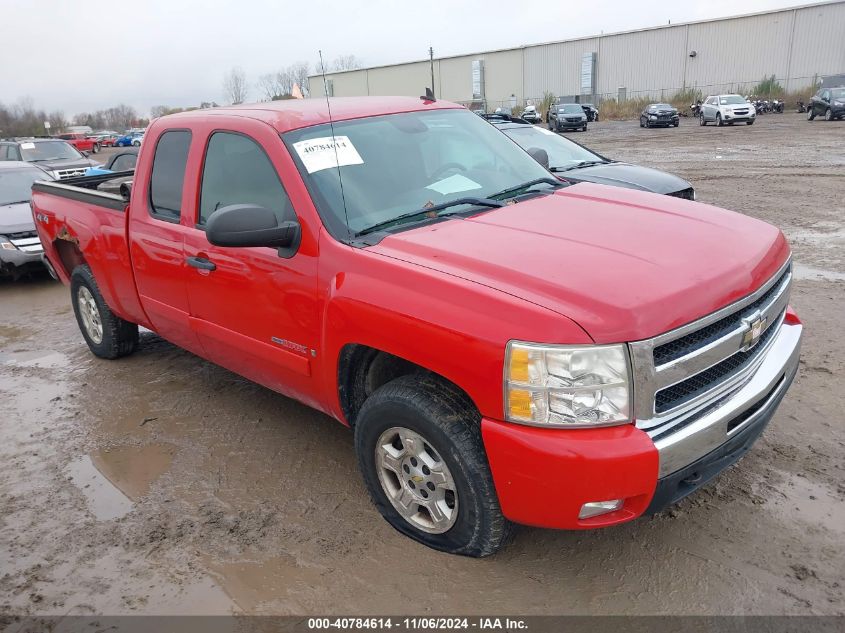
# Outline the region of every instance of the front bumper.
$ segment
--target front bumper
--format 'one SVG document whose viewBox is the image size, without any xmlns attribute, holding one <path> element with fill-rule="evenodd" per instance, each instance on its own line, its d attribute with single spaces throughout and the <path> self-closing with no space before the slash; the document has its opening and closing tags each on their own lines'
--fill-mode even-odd
<svg viewBox="0 0 845 633">
<path fill-rule="evenodd" d="M 673 428 L 663 436 L 652 436 L 633 425 L 594 429 L 546 429 L 482 419 L 482 434 L 502 511 L 512 521 L 534 526 L 564 529 L 584 529 L 614 525 L 657 511 L 685 497 L 737 461 L 747 452 L 769 422 L 797 372 L 803 326 L 795 320 L 783 323 L 761 366 L 740 389 L 711 405 L 680 428 Z M 578 517 L 584 503 L 624 499 L 620 510 L 584 519 Z"/>
<path fill-rule="evenodd" d="M 567 121 L 558 121 L 557 124 L 558 129 L 579 129 L 583 127 L 588 123 L 585 119 L 580 121 L 573 122 Z"/>
<path fill-rule="evenodd" d="M 42 251 L 32 252 L 27 252 L 19 250 L 12 250 L 2 249 L 0 252 L 0 275 L 7 276 L 16 276 L 25 272 L 42 268 L 43 264 L 41 259 Z"/>
</svg>

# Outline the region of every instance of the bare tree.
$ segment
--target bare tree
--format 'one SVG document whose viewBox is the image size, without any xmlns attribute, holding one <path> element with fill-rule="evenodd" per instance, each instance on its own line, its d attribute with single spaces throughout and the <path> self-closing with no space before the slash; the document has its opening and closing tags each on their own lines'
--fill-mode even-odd
<svg viewBox="0 0 845 633">
<path fill-rule="evenodd" d="M 243 103 L 246 99 L 248 90 L 245 72 L 239 67 L 233 67 L 224 77 L 223 88 L 224 96 L 228 101 L 234 105 Z"/>
<path fill-rule="evenodd" d="M 46 120 L 50 122 L 50 131 L 55 134 L 63 132 L 69 124 L 62 111 L 54 111 L 49 113 Z"/>
<path fill-rule="evenodd" d="M 355 55 L 343 55 L 335 58 L 330 68 L 335 71 L 342 71 L 360 68 L 362 64 Z"/>
<path fill-rule="evenodd" d="M 276 100 L 289 95 L 292 91 L 293 81 L 290 74 L 287 69 L 283 69 L 274 73 L 270 73 L 263 75 L 259 78 L 258 85 L 267 100 Z"/>
<path fill-rule="evenodd" d="M 301 61 L 293 64 L 287 69 L 291 77 L 292 83 L 298 84 L 304 96 L 307 96 L 309 92 L 309 79 L 308 79 L 310 68 L 308 62 Z"/>
</svg>

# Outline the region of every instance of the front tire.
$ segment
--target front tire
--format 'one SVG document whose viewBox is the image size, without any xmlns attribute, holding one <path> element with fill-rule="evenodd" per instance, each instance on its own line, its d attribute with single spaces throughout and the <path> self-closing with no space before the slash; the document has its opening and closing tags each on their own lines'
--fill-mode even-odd
<svg viewBox="0 0 845 633">
<path fill-rule="evenodd" d="M 100 143 L 94 143 L 92 147 L 92 151 L 94 154 L 99 153 L 101 148 L 99 144 Z"/>
<path fill-rule="evenodd" d="M 88 266 L 83 264 L 73 270 L 70 284 L 73 309 L 81 332 L 91 352 L 101 358 L 114 359 L 131 354 L 137 347 L 139 337 L 138 326 L 115 316 L 106 303 Z"/>
<path fill-rule="evenodd" d="M 141 143 L 137 141 L 135 141 L 131 144 L 136 147 L 140 147 Z"/>
<path fill-rule="evenodd" d="M 723 126 L 724 124 L 720 113 L 717 113 L 716 122 L 718 127 L 719 126 Z"/>
<path fill-rule="evenodd" d="M 754 124 L 754 120 L 753 119 L 748 121 L 745 123 L 749 126 Z"/>
<path fill-rule="evenodd" d="M 706 126 L 706 121 L 703 113 L 702 112 L 699 116 L 699 122 L 700 126 Z"/>
<path fill-rule="evenodd" d="M 355 446 L 359 466 L 372 501 L 385 519 L 399 532 L 429 547 L 449 553 L 478 557 L 494 554 L 506 541 L 512 526 L 501 512 L 481 436 L 479 412 L 459 388 L 428 374 L 413 374 L 396 379 L 375 390 L 365 402 L 355 422 Z"/>
<path fill-rule="evenodd" d="M 815 112 L 813 107 L 811 106 L 807 111 L 807 120 L 809 121 L 813 121 L 815 117 Z"/>
</svg>

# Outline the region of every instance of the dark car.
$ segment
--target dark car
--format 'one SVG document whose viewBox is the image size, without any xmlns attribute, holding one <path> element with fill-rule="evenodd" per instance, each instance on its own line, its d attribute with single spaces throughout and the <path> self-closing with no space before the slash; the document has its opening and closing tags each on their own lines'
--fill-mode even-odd
<svg viewBox="0 0 845 633">
<path fill-rule="evenodd" d="M 549 130 L 559 132 L 565 130 L 576 130 L 587 131 L 587 116 L 580 104 L 573 103 L 571 104 L 554 104 L 551 106 L 547 116 L 548 126 Z"/>
<path fill-rule="evenodd" d="M 559 178 L 572 182 L 584 181 L 658 193 L 695 201 L 695 191 L 690 183 L 674 175 L 658 170 L 610 160 L 569 139 L 516 119 L 490 119 L 490 123 L 507 135 Z"/>
<path fill-rule="evenodd" d="M 137 160 L 139 150 L 136 148 L 119 148 L 116 152 L 109 156 L 108 160 L 102 165 L 90 168 L 85 172 L 85 176 L 99 175 L 125 171 L 134 170 Z"/>
<path fill-rule="evenodd" d="M 678 110 L 669 104 L 663 103 L 653 103 L 645 107 L 641 113 L 640 118 L 640 127 L 648 128 L 661 126 L 666 127 L 671 126 L 678 127 L 680 118 Z"/>
<path fill-rule="evenodd" d="M 599 119 L 599 112 L 597 108 L 592 104 L 581 104 L 582 109 L 587 116 L 588 122 L 597 122 Z"/>
<path fill-rule="evenodd" d="M 95 161 L 88 158 L 86 153 L 81 152 L 64 140 L 45 138 L 20 138 L 0 141 L 0 161 L 23 161 L 33 163 L 47 171 L 56 179 L 64 179 L 82 175 L 90 167 L 98 165 Z"/>
<path fill-rule="evenodd" d="M 2 161 L 0 165 L 0 277 L 11 277 L 15 279 L 30 270 L 43 268 L 42 258 L 43 248 L 37 235 L 30 203 L 33 182 L 40 180 L 53 180 L 52 176 L 42 169 L 29 163 L 14 161 Z"/>
<path fill-rule="evenodd" d="M 807 118 L 811 121 L 817 116 L 822 116 L 827 120 L 841 119 L 845 114 L 845 87 L 837 87 L 833 88 L 822 88 L 812 97 L 807 109 Z"/>
</svg>

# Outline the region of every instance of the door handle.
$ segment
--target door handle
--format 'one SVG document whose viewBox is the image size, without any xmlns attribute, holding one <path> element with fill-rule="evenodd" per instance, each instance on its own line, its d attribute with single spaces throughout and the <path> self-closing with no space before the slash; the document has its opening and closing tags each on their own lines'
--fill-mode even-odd
<svg viewBox="0 0 845 633">
<path fill-rule="evenodd" d="M 216 269 L 216 265 L 205 257 L 188 257 L 186 260 L 187 264 L 200 270 L 213 271 Z"/>
</svg>

